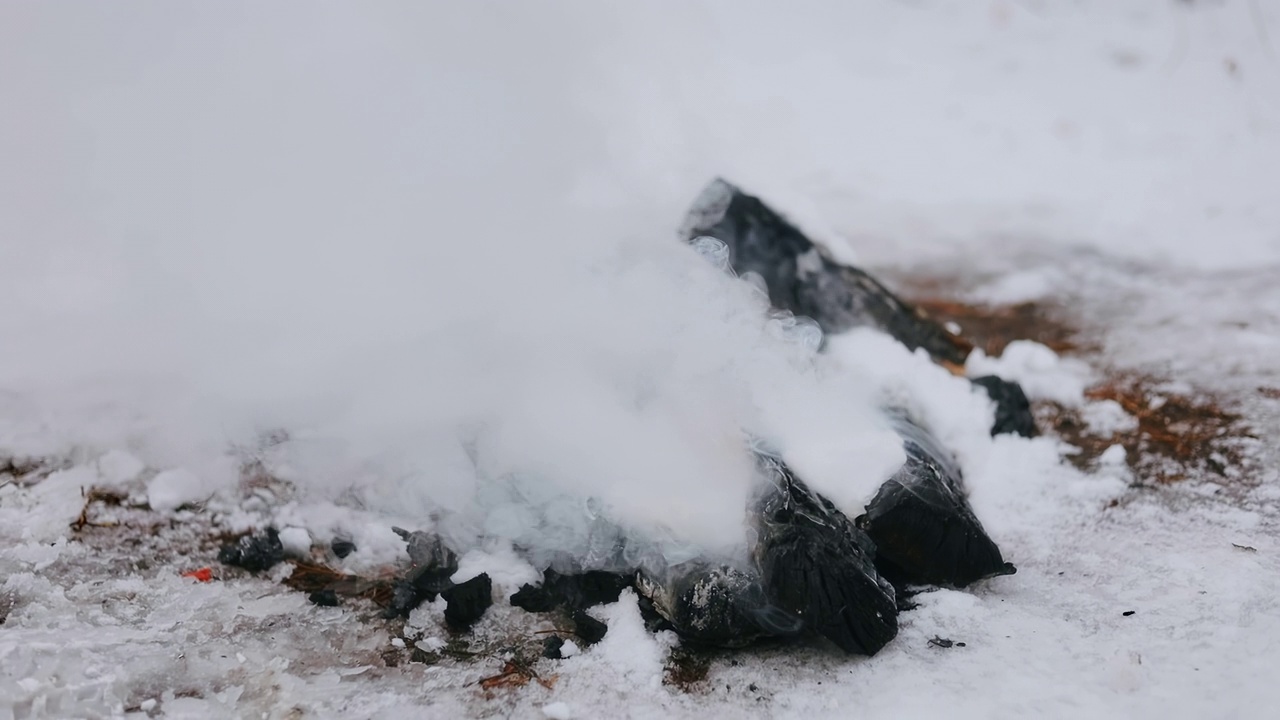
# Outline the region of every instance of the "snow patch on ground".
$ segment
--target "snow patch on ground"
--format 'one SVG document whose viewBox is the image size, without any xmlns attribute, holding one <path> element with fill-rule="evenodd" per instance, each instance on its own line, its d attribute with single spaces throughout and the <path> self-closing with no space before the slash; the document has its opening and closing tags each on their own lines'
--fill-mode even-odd
<svg viewBox="0 0 1280 720">
<path fill-rule="evenodd" d="M 1137 419 L 1127 413 L 1117 401 L 1105 399 L 1085 404 L 1081 409 L 1081 417 L 1090 433 L 1103 437 L 1109 437 L 1122 432 L 1127 432 L 1137 429 L 1138 425 Z"/>
<path fill-rule="evenodd" d="M 311 554 L 312 540 L 311 535 L 306 528 L 298 527 L 286 527 L 279 530 L 278 535 L 286 556 L 297 558 L 309 558 Z"/>
<path fill-rule="evenodd" d="M 542 711 L 543 715 L 551 720 L 571 720 L 574 716 L 571 706 L 563 702 L 555 702 L 543 706 Z"/>
<path fill-rule="evenodd" d="M 1026 340 L 1015 340 L 1007 346 L 998 358 L 989 357 L 980 348 L 973 351 L 966 361 L 966 373 L 972 377 L 995 375 L 1007 380 L 1018 382 L 1030 400 L 1050 400 L 1066 407 L 1078 407 L 1084 403 L 1084 391 L 1094 377 L 1090 368 L 1082 361 L 1062 358 L 1049 348 L 1037 342 Z"/>
<path fill-rule="evenodd" d="M 95 465 L 100 477 L 100 483 L 106 486 L 117 486 L 126 484 L 138 478 L 147 469 L 143 462 L 130 453 L 120 450 L 112 450 L 99 457 Z"/>
<path fill-rule="evenodd" d="M 968 297 L 975 302 L 993 305 L 1012 305 L 1040 300 L 1055 294 L 1067 279 L 1061 273 L 1053 270 L 1035 269 L 1025 269 L 1005 273 L 968 293 Z"/>
<path fill-rule="evenodd" d="M 533 567 L 528 561 L 518 556 L 509 543 L 501 541 L 492 541 L 483 549 L 478 548 L 467 552 L 460 558 L 458 570 L 451 578 L 456 583 L 462 583 L 483 573 L 488 574 L 496 591 L 509 595 L 525 584 L 539 584 L 541 580 L 541 572 Z"/>
<path fill-rule="evenodd" d="M 208 498 L 207 485 L 197 474 L 184 469 L 163 470 L 147 483 L 147 499 L 152 508 L 159 512 L 173 511 L 184 505 L 196 502 Z"/>
</svg>

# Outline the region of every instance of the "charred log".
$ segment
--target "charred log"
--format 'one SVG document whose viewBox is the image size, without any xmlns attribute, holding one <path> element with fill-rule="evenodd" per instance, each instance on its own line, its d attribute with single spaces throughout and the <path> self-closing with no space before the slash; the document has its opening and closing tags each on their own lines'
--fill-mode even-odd
<svg viewBox="0 0 1280 720">
<path fill-rule="evenodd" d="M 885 331 L 911 349 L 923 348 L 938 362 L 955 367 L 962 366 L 971 346 L 915 307 L 902 300 L 866 272 L 834 261 L 825 249 L 808 238 L 798 228 L 759 199 L 718 178 L 703 191 L 688 214 L 683 233 L 687 242 L 708 235 L 728 245 L 730 267 L 739 274 L 754 273 L 763 278 L 772 306 L 815 320 L 825 333 L 833 334 L 868 325 Z"/>
<path fill-rule="evenodd" d="M 755 556 L 769 606 L 798 619 L 807 631 L 823 636 L 847 652 L 873 655 L 898 634 L 895 589 L 878 574 L 874 561 L 876 547 L 870 538 L 826 499 L 810 490 L 780 460 L 760 455 L 760 462 L 771 477 L 766 489 L 758 501 Z"/>
<path fill-rule="evenodd" d="M 895 475 L 884 483 L 857 522 L 875 542 L 875 565 L 884 576 L 896 584 L 929 584 L 963 587 L 981 579 L 1015 573 L 1017 568 L 1005 561 L 998 547 L 987 534 L 971 508 L 964 491 L 960 469 L 928 432 L 905 418 L 899 418 L 897 428 L 904 439 L 907 461 Z"/>
</svg>

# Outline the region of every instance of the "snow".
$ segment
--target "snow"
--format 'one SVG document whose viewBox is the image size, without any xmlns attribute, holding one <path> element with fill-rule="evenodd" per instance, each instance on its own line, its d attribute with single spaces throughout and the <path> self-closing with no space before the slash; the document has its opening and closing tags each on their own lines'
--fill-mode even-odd
<svg viewBox="0 0 1280 720">
<path fill-rule="evenodd" d="M 1280 184 L 1280 14 L 1267 2 L 929 0 L 864 4 L 807 1 L 786 14 L 765 3 L 542 4 L 495 23 L 465 6 L 310 8 L 244 6 L 216 14 L 180 4 L 121 14 L 89 5 L 9 4 L 0 9 L 0 226 L 0 459 L 49 461 L 35 476 L 0 480 L 0 717 L 362 716 L 907 717 L 1265 717 L 1280 700 L 1274 678 L 1280 634 L 1279 403 L 1258 388 L 1280 388 L 1280 206 L 1273 197 Z M 922 593 L 894 642 L 875 658 L 846 658 L 821 647 L 766 647 L 714 658 L 707 680 L 687 693 L 661 683 L 672 638 L 644 632 L 633 595 L 597 612 L 611 627 L 602 643 L 536 666 L 556 682 L 482 695 L 474 684 L 501 668 L 502 629 L 555 630 L 501 600 L 538 571 L 512 549 L 512 537 L 482 538 L 480 518 L 441 517 L 441 528 L 469 537 L 457 579 L 490 572 L 497 604 L 476 629 L 474 662 L 384 664 L 399 629 L 357 603 L 321 609 L 267 577 L 194 582 L 179 572 L 216 563 L 202 537 L 272 524 L 323 546 L 342 533 L 360 548 L 338 566 L 373 572 L 404 554 L 390 526 L 433 527 L 432 510 L 465 506 L 477 482 L 456 427 L 518 409 L 486 439 L 498 452 L 491 471 L 534 463 L 571 497 L 617 467 L 608 497 L 634 521 L 668 520 L 705 531 L 701 545 L 733 538 L 738 486 L 707 481 L 733 475 L 732 438 L 704 430 L 742 423 L 780 443 L 789 462 L 850 512 L 897 459 L 864 409 L 881 401 L 906 406 L 957 452 L 976 512 L 1020 572 L 965 590 Z M 967 383 L 874 332 L 839 336 L 810 376 L 804 341 L 784 342 L 760 326 L 750 290 L 685 268 L 670 235 L 693 194 L 718 173 L 767 198 L 844 257 L 899 273 L 945 269 L 968 300 L 1061 302 L 1097 343 L 1087 364 L 1026 341 L 965 368 L 1019 380 L 1031 396 L 1079 408 L 1091 433 L 1122 431 L 1134 421 L 1113 403 L 1085 401 L 1083 389 L 1108 368 L 1168 378 L 1162 393 L 1212 391 L 1241 411 L 1260 441 L 1237 483 L 1214 477 L 1136 490 L 1117 445 L 1087 474 L 1064 463 L 1057 439 L 987 438 L 991 403 Z M 97 484 L 145 496 L 152 509 L 102 509 L 137 528 L 126 546 L 107 528 L 69 529 Z M 423 653 L 447 649 L 439 601 L 417 609 L 403 629 Z M 293 485 L 236 497 L 234 468 L 248 454 Z M 275 448 L 259 440 L 281 426 L 293 439 Z M 707 494 L 685 507 L 669 500 L 695 488 Z M 607 393 L 652 410 L 625 414 Z"/>
<path fill-rule="evenodd" d="M 437 637 L 430 637 L 416 643 L 417 646 L 428 651 L 437 651 L 446 646 L 445 641 Z"/>
<path fill-rule="evenodd" d="M 992 375 L 1020 383 L 1030 400 L 1050 400 L 1067 407 L 1077 407 L 1084 403 L 1084 390 L 1091 380 L 1089 368 L 1082 362 L 1061 358 L 1049 348 L 1037 342 L 1024 340 L 1010 342 L 998 358 L 988 357 L 980 348 L 975 350 L 966 361 L 966 372 L 972 377 Z"/>
<path fill-rule="evenodd" d="M 146 468 L 140 460 L 128 452 L 116 449 L 108 451 L 97 460 L 97 470 L 103 485 L 112 486 L 124 485 L 139 477 Z"/>
<path fill-rule="evenodd" d="M 922 423 L 946 446 L 954 451 L 964 461 L 971 452 L 985 453 L 990 443 L 989 432 L 994 416 L 994 405 L 984 391 L 932 362 L 923 350 L 911 352 L 885 334 L 865 329 L 859 329 L 829 339 L 830 360 L 834 370 L 870 380 L 880 389 L 879 404 L 903 409 L 917 422 Z M 826 475 L 814 472 L 814 464 L 788 454 L 787 460 L 819 490 L 829 495 L 837 505 L 849 509 L 856 508 L 875 492 L 879 484 L 855 487 L 845 479 L 843 489 L 824 482 Z M 1053 378 L 1034 374 L 1028 376 L 1052 382 Z"/>
<path fill-rule="evenodd" d="M 605 607 L 602 617 L 609 629 L 602 641 L 578 657 L 577 664 L 590 663 L 616 674 L 618 682 L 634 687 L 658 689 L 661 684 L 665 656 L 664 647 L 672 644 L 673 638 L 670 632 L 659 633 L 656 637 L 646 629 L 637 604 L 637 597 L 632 589 L 626 589 L 618 602 Z"/>
<path fill-rule="evenodd" d="M 462 583 L 484 573 L 488 574 L 496 589 L 513 592 L 525 584 L 537 584 L 541 582 L 541 573 L 525 560 L 518 556 L 509 542 L 493 541 L 485 549 L 478 548 L 465 553 L 459 560 L 459 569 L 451 578 L 456 583 Z"/>
<path fill-rule="evenodd" d="M 1128 453 L 1122 445 L 1112 445 L 1105 450 L 1098 458 L 1099 464 L 1106 466 L 1120 467 L 1124 465 Z"/>
<path fill-rule="evenodd" d="M 199 476 L 185 469 L 180 468 L 163 471 L 147 482 L 147 499 L 152 508 L 160 512 L 172 511 L 183 505 L 196 502 L 207 497 L 206 485 Z"/>
<path fill-rule="evenodd" d="M 995 305 L 1011 305 L 1039 300 L 1052 296 L 1065 281 L 1065 277 L 1051 269 L 1038 269 L 1015 271 L 1000 276 L 988 284 L 979 287 L 968 294 L 971 299 L 977 302 Z"/>
<path fill-rule="evenodd" d="M 311 554 L 312 541 L 311 536 L 307 529 L 303 527 L 286 527 L 279 530 L 279 538 L 286 556 L 298 558 L 308 558 Z"/>
<path fill-rule="evenodd" d="M 552 720 L 570 720 L 574 717 L 571 706 L 563 702 L 555 702 L 543 706 L 542 711 L 543 715 Z"/>
<path fill-rule="evenodd" d="M 1120 432 L 1130 431 L 1136 429 L 1138 425 L 1137 419 L 1128 414 L 1118 402 L 1111 400 L 1101 400 L 1088 403 L 1081 409 L 1081 415 L 1090 433 L 1104 437 L 1108 437 Z"/>
</svg>

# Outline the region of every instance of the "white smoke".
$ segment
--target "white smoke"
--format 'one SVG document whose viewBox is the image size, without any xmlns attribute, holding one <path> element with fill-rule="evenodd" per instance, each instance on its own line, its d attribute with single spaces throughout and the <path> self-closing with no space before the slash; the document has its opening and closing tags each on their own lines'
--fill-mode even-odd
<svg viewBox="0 0 1280 720">
<path fill-rule="evenodd" d="M 569 513 L 560 547 L 582 542 L 583 516 L 565 498 L 591 498 L 621 523 L 669 529 L 684 542 L 716 548 L 738 543 L 753 476 L 743 433 L 765 436 L 788 452 L 819 444 L 842 459 L 811 480 L 837 494 L 867 494 L 902 458 L 892 434 L 882 429 L 864 388 L 820 377 L 808 363 L 810 344 L 766 323 L 764 305 L 752 288 L 719 272 L 674 238 L 684 205 L 716 168 L 699 123 L 659 111 L 678 62 L 661 57 L 670 42 L 691 51 L 702 21 L 695 8 L 672 30 L 674 15 L 569 4 L 197 5 L 174 3 L 121 11 L 101 5 L 8 7 L 0 27 L 0 149 L 13 160 L 0 171 L 0 334 L 0 390 L 47 434 L 94 449 L 129 446 L 157 467 L 191 466 L 215 485 L 229 481 L 226 448 L 281 427 L 293 438 L 283 455 L 315 493 L 337 493 L 357 483 L 382 506 L 409 514 L 484 507 L 482 530 L 527 539 L 547 514 Z"/>
</svg>

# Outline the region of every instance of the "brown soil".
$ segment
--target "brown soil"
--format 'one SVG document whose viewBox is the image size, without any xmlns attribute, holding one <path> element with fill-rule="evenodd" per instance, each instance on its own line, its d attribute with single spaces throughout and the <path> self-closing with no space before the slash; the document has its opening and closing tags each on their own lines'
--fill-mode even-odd
<svg viewBox="0 0 1280 720">
<path fill-rule="evenodd" d="M 1219 399 L 1209 394 L 1180 394 L 1160 391 L 1160 383 L 1151 378 L 1120 374 L 1086 391 L 1088 399 L 1115 401 L 1137 420 L 1136 428 L 1106 436 L 1091 435 L 1075 411 L 1048 404 L 1037 407 L 1037 420 L 1046 420 L 1059 436 L 1080 449 L 1080 453 L 1069 458 L 1078 467 L 1088 469 L 1103 451 L 1115 444 L 1124 446 L 1128 463 L 1140 482 L 1164 484 L 1192 478 L 1211 479 L 1219 482 L 1240 481 L 1245 461 L 1243 445 L 1253 438 L 1241 415 L 1223 408 Z"/>
<path fill-rule="evenodd" d="M 708 654 L 697 650 L 683 647 L 677 647 L 672 650 L 664 669 L 664 684 L 674 687 L 683 692 L 688 693 L 697 691 L 705 682 L 708 676 L 712 659 Z"/>
<path fill-rule="evenodd" d="M 1046 402 L 1036 403 L 1034 409 L 1040 429 L 1050 431 L 1082 451 L 1068 458 L 1078 467 L 1089 470 L 1104 451 L 1117 443 L 1125 448 L 1128 462 L 1140 484 L 1177 482 L 1191 477 L 1211 479 L 1224 484 L 1242 481 L 1244 461 L 1243 446 L 1254 438 L 1242 417 L 1217 396 L 1201 392 L 1167 392 L 1167 379 L 1103 369 L 1104 379 L 1085 393 L 1090 400 L 1113 400 L 1138 421 L 1135 429 L 1106 436 L 1092 435 L 1077 411 Z M 938 322 L 958 324 L 961 334 L 989 355 L 996 356 L 1014 340 L 1025 339 L 1039 342 L 1062 354 L 1096 360 L 1101 349 L 1063 307 L 1033 302 L 1002 306 L 972 305 L 941 298 L 941 283 L 924 281 L 912 284 L 927 289 L 931 296 L 911 300 Z M 1280 397 L 1280 389 L 1265 387 L 1258 390 L 1265 397 Z"/>
<path fill-rule="evenodd" d="M 332 589 L 336 594 L 351 597 L 361 597 L 369 599 L 381 607 L 390 605 L 393 577 L 367 578 L 343 573 L 320 564 L 301 561 L 289 561 L 294 567 L 293 572 L 282 582 L 287 586 L 302 592 L 311 593 Z"/>
<path fill-rule="evenodd" d="M 932 318 L 942 323 L 954 323 L 960 327 L 960 335 L 990 356 L 998 356 L 1011 341 L 1020 339 L 1033 340 L 1049 347 L 1060 354 L 1078 353 L 1094 349 L 1086 346 L 1081 340 L 1079 330 L 1063 319 L 1063 312 L 1051 306 L 1032 302 L 1003 306 L 981 306 L 935 298 L 927 298 L 913 301 Z"/>
</svg>

